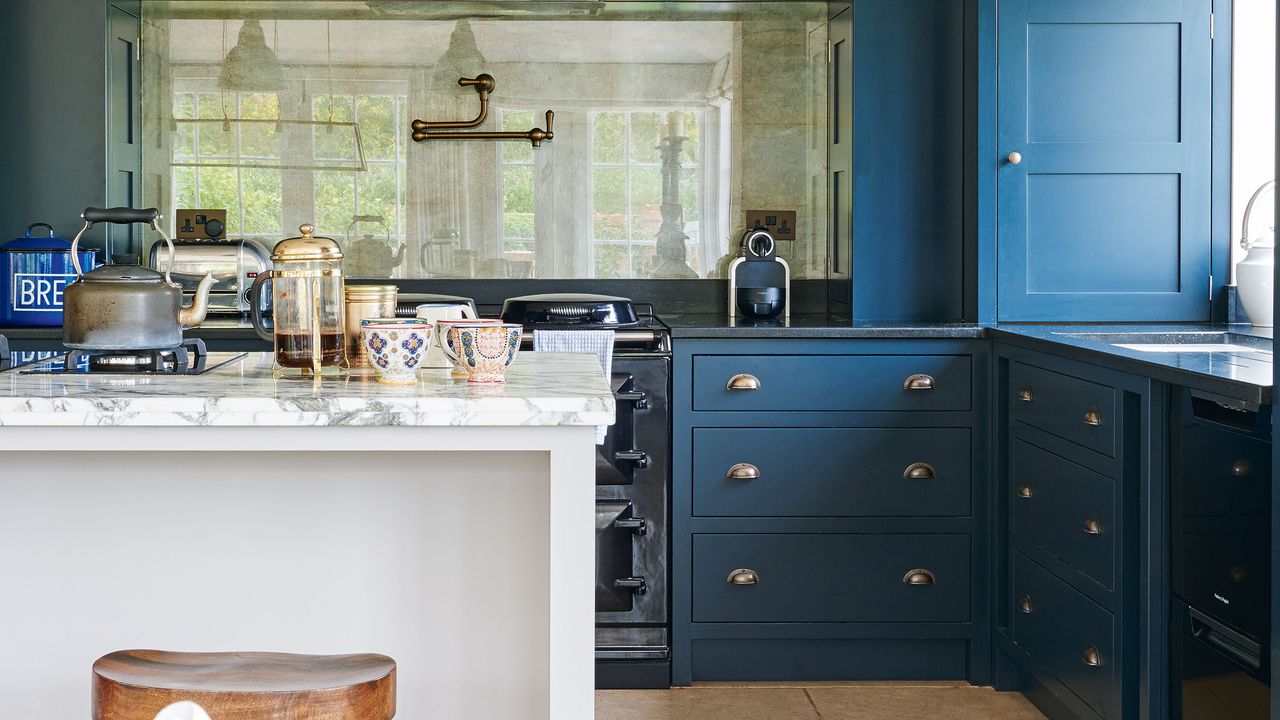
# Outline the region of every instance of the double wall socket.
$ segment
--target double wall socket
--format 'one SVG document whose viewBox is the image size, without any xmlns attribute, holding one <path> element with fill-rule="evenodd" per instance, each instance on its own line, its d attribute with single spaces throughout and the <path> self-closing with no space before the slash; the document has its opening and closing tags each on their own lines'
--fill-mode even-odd
<svg viewBox="0 0 1280 720">
<path fill-rule="evenodd" d="M 794 241 L 797 237 L 796 223 L 798 214 L 794 211 L 770 210 L 747 210 L 746 215 L 745 229 L 762 228 L 769 231 L 777 241 Z"/>
</svg>

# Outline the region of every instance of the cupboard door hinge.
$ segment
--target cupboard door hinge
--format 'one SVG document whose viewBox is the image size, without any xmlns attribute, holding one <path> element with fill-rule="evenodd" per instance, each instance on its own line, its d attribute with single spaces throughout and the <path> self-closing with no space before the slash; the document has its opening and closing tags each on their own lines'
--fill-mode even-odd
<svg viewBox="0 0 1280 720">
<path fill-rule="evenodd" d="M 1214 286 L 1212 273 L 1208 278 L 1208 296 L 1211 303 L 1213 300 L 1213 292 Z"/>
<path fill-rule="evenodd" d="M 833 58 L 834 52 L 833 53 L 834 43 L 829 42 L 828 44 L 827 63 L 830 64 L 833 62 Z"/>
<path fill-rule="evenodd" d="M 141 40 L 140 36 L 135 39 L 135 61 L 140 62 L 141 58 Z"/>
<path fill-rule="evenodd" d="M 1211 11 L 1210 18 L 1210 27 L 1209 25 L 1210 33 L 1210 37 L 1212 41 L 1215 37 L 1215 14 Z"/>
</svg>

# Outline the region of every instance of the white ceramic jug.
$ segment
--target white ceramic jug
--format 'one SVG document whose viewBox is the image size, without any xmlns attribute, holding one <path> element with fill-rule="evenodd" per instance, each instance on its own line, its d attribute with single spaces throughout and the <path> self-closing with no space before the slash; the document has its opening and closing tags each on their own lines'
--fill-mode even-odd
<svg viewBox="0 0 1280 720">
<path fill-rule="evenodd" d="M 434 326 L 437 321 L 448 319 L 475 319 L 476 315 L 469 303 L 439 302 L 432 302 L 416 306 L 416 318 L 430 323 Z M 444 340 L 437 331 L 434 339 L 429 345 L 428 350 L 422 362 L 422 367 L 433 368 L 453 368 L 453 363 L 445 354 L 440 346 Z"/>
<path fill-rule="evenodd" d="M 1275 181 L 1271 180 L 1259 187 L 1250 198 L 1243 216 L 1241 245 L 1247 252 L 1246 257 L 1236 265 L 1236 282 L 1241 301 L 1252 325 L 1259 327 L 1273 327 L 1274 303 L 1274 229 L 1251 239 L 1249 233 L 1250 217 L 1254 203 L 1264 191 L 1274 191 Z"/>
<path fill-rule="evenodd" d="M 211 718 L 203 708 L 193 702 L 187 701 L 181 701 L 170 705 L 164 708 L 156 715 L 154 720 L 211 720 Z"/>
</svg>

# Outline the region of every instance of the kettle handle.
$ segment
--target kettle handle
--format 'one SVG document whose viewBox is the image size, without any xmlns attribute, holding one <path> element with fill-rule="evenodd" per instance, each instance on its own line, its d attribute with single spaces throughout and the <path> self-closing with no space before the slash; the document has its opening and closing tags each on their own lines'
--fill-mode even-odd
<svg viewBox="0 0 1280 720">
<path fill-rule="evenodd" d="M 138 209 L 125 207 L 107 208 L 88 207 L 83 211 L 81 216 L 86 222 L 73 239 L 70 250 L 72 263 L 78 280 L 83 277 L 83 270 L 78 257 L 78 243 L 85 232 L 98 222 L 105 222 L 115 224 L 149 224 L 165 241 L 168 247 L 169 262 L 164 271 L 164 278 L 167 284 L 173 284 L 169 275 L 176 262 L 176 249 L 171 239 L 158 223 L 161 217 L 159 210 L 155 208 Z"/>
<path fill-rule="evenodd" d="M 269 270 L 258 274 L 247 295 L 250 318 L 255 331 L 260 338 L 267 341 L 274 341 L 274 335 L 266 326 L 263 318 L 262 305 L 262 298 L 267 280 L 271 278 L 273 272 Z"/>
</svg>

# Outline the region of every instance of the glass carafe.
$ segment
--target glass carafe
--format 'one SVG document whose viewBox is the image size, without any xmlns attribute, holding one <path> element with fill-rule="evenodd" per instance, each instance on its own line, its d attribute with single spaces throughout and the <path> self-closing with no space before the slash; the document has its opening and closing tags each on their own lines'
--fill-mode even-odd
<svg viewBox="0 0 1280 720">
<path fill-rule="evenodd" d="M 313 225 L 301 225 L 301 236 L 284 240 L 277 244 L 272 255 L 273 270 L 259 276 L 251 292 L 252 317 L 258 336 L 273 342 L 276 369 L 285 373 L 314 374 L 337 373 L 344 360 L 344 298 L 341 248 L 333 239 L 314 235 Z M 263 295 L 268 277 L 272 288 L 272 327 L 268 329 L 262 319 Z"/>
</svg>

